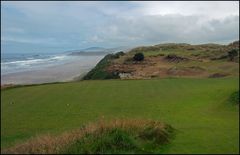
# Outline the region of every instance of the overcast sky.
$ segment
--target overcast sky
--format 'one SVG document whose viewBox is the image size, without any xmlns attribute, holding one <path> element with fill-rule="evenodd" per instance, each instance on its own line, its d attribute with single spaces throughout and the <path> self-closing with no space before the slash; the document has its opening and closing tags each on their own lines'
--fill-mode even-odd
<svg viewBox="0 0 240 155">
<path fill-rule="evenodd" d="M 156 44 L 168 42 L 182 42 L 194 44 L 207 43 L 228 43 L 239 39 L 239 1 L 220 1 L 186 2 L 182 1 L 176 2 L 164 1 L 142 2 L 130 1 L 126 2 L 122 1 L 109 2 L 105 1 L 100 2 L 92 1 L 85 2 L 81 1 L 70 2 L 64 1 L 52 1 L 6 2 L 1 2 L 1 36 L 2 52 L 60 52 L 69 50 L 80 49 L 95 46 L 106 47 L 131 46 Z"/>
</svg>

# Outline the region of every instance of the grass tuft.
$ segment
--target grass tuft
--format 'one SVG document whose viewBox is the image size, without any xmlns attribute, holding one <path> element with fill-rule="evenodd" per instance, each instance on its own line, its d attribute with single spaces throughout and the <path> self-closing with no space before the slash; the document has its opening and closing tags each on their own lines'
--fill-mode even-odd
<svg viewBox="0 0 240 155">
<path fill-rule="evenodd" d="M 169 139 L 173 132 L 173 128 L 170 126 L 157 121 L 134 119 L 118 119 L 110 121 L 106 121 L 102 119 L 97 122 L 90 123 L 77 130 L 71 131 L 58 136 L 46 135 L 33 138 L 24 143 L 16 145 L 16 146 L 3 150 L 2 153 L 33 154 L 57 153 L 72 154 L 94 154 L 117 153 L 151 153 L 151 150 L 147 149 L 160 146 L 166 143 L 169 143 Z"/>
<path fill-rule="evenodd" d="M 124 153 L 138 150 L 138 148 L 134 139 L 130 134 L 125 131 L 121 129 L 115 128 L 116 129 L 111 129 L 102 133 L 98 133 L 88 134 L 83 137 L 75 142 L 63 151 L 64 154 L 75 154 L 80 153 L 89 154 L 102 153 L 100 154 L 107 153 Z"/>
</svg>

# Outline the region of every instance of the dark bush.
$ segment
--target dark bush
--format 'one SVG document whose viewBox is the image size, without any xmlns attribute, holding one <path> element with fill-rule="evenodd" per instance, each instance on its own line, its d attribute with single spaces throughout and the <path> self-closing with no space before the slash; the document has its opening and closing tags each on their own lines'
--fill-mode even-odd
<svg viewBox="0 0 240 155">
<path fill-rule="evenodd" d="M 233 61 L 234 59 L 234 57 L 238 56 L 238 51 L 236 49 L 232 49 L 232 50 L 228 52 L 228 54 L 230 61 Z"/>
<path fill-rule="evenodd" d="M 229 100 L 230 102 L 235 104 L 239 104 L 239 93 L 240 95 L 239 91 L 240 90 L 234 92 L 230 95 Z"/>
<path fill-rule="evenodd" d="M 178 58 L 178 56 L 174 54 L 169 54 L 165 57 L 168 59 L 174 59 Z"/>
<path fill-rule="evenodd" d="M 136 53 L 133 58 L 133 60 L 137 61 L 141 61 L 144 60 L 144 56 L 143 53 Z"/>
</svg>

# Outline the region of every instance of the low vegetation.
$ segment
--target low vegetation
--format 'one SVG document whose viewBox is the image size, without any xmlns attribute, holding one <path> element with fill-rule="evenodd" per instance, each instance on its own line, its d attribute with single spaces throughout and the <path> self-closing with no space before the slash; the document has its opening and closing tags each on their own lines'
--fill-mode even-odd
<svg viewBox="0 0 240 155">
<path fill-rule="evenodd" d="M 178 63 L 183 61 L 187 61 L 188 59 L 184 57 L 178 56 L 175 54 L 168 54 L 165 58 L 167 61 L 172 62 L 177 62 Z"/>
<path fill-rule="evenodd" d="M 170 126 L 157 121 L 134 119 L 130 120 L 118 119 L 111 121 L 106 121 L 101 119 L 101 120 L 95 123 L 91 123 L 85 126 L 78 130 L 67 132 L 59 136 L 54 136 L 50 135 L 40 136 L 32 139 L 22 144 L 18 144 L 15 146 L 8 149 L 2 151 L 2 153 L 33 154 L 58 153 L 71 154 L 88 154 L 119 153 L 151 153 L 151 148 L 159 147 L 169 142 L 169 141 L 173 134 L 174 129 Z"/>
<path fill-rule="evenodd" d="M 134 61 L 143 61 L 144 59 L 144 57 L 143 53 L 136 53 L 133 58 Z"/>
<path fill-rule="evenodd" d="M 120 77 L 115 73 L 111 73 L 106 71 L 106 67 L 110 65 L 112 60 L 116 58 L 119 58 L 119 55 L 115 54 L 117 55 L 111 54 L 109 54 L 105 56 L 94 68 L 83 77 L 84 80 L 88 80 L 92 79 L 90 80 L 99 79 L 116 79 Z"/>
<path fill-rule="evenodd" d="M 228 52 L 228 54 L 230 61 L 233 61 L 236 56 L 238 56 L 238 52 L 237 49 L 232 49 L 232 50 Z"/>
<path fill-rule="evenodd" d="M 230 103 L 237 104 L 239 104 L 239 94 L 240 96 L 239 90 L 234 92 L 233 92 L 229 98 Z"/>
<path fill-rule="evenodd" d="M 120 58 L 122 56 L 126 54 L 122 51 L 121 51 L 119 52 L 118 52 L 114 54 L 109 54 L 104 57 L 94 68 L 83 77 L 83 80 L 87 80 L 104 79 L 118 79 L 119 77 L 118 73 L 116 72 L 109 72 L 105 69 L 110 65 L 111 65 L 113 60 L 116 59 Z"/>
<path fill-rule="evenodd" d="M 229 76 L 239 76 L 239 40 L 228 45 L 209 44 L 195 45 L 186 44 L 182 43 L 178 44 L 171 43 L 167 44 L 161 44 L 152 46 L 148 46 L 138 47 L 131 50 L 127 53 L 122 53 L 120 52 L 114 55 L 114 54 L 103 59 L 103 61 L 108 60 L 103 66 L 101 61 L 90 73 L 83 78 L 86 79 L 113 79 L 117 78 L 132 79 L 149 79 L 154 78 L 177 77 L 203 77 L 207 78 L 219 74 Z M 191 69 L 188 67 L 202 68 L 202 71 Z M 118 76 L 123 73 L 128 73 L 130 76 Z M 177 72 L 172 72 L 173 68 L 178 68 Z M 221 76 L 214 76 L 219 78 Z"/>
</svg>

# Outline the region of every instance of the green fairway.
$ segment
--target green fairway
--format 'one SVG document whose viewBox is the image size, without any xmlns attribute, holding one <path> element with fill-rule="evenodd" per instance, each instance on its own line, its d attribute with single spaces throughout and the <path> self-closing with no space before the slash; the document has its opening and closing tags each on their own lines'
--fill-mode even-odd
<svg viewBox="0 0 240 155">
<path fill-rule="evenodd" d="M 129 80 L 85 81 L 71 83 L 51 84 L 35 86 L 23 87 L 1 90 L 1 146 L 4 148 L 28 139 L 32 136 L 49 133 L 59 133 L 68 130 L 78 128 L 83 124 L 97 119 L 103 116 L 105 119 L 120 118 L 141 118 L 158 120 L 169 124 L 177 130 L 175 138 L 166 146 L 155 151 L 162 153 L 239 153 L 239 110 L 238 106 L 228 102 L 229 96 L 235 91 L 239 89 L 239 78 L 228 78 L 202 79 L 190 79 L 176 78 L 149 80 Z"/>
</svg>

